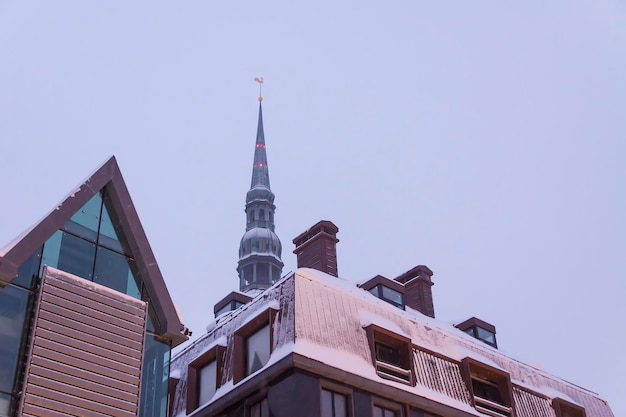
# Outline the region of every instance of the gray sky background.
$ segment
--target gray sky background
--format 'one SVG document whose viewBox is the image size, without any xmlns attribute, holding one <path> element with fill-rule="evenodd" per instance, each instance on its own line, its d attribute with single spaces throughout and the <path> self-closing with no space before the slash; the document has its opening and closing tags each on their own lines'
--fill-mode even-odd
<svg viewBox="0 0 626 417">
<path fill-rule="evenodd" d="M 457 323 L 474 315 L 496 325 L 500 350 L 606 397 L 617 416 L 626 416 L 626 264 L 626 163 L 626 3 L 620 0 L 397 2 L 166 2 L 0 1 L 0 101 L 1 187 L 0 246 L 6 244 L 48 211 L 110 155 L 116 155 L 171 294 L 196 338 L 212 318 L 213 304 L 238 285 L 235 272 L 239 241 L 245 229 L 244 200 L 250 181 L 258 109 L 256 76 L 264 76 L 264 117 L 272 189 L 277 197 L 276 230 L 283 243 L 284 273 L 296 268 L 291 239 L 321 219 L 333 220 L 339 227 L 339 275 L 361 282 L 379 273 L 392 278 L 416 265 L 427 264 L 434 272 L 435 311 L 440 320 Z"/>
</svg>

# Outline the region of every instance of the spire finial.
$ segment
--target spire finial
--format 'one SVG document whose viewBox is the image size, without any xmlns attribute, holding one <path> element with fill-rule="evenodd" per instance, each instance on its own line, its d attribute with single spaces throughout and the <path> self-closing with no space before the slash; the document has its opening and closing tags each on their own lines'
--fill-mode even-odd
<svg viewBox="0 0 626 417">
<path fill-rule="evenodd" d="M 258 99 L 260 103 L 263 99 L 262 94 L 262 86 L 264 82 L 264 81 L 263 77 L 255 77 L 254 79 L 258 84 L 259 82 L 259 95 Z"/>
</svg>

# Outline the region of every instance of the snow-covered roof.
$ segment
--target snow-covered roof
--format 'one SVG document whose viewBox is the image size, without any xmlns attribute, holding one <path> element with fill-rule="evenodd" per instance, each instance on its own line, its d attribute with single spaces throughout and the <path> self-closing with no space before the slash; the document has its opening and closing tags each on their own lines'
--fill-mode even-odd
<svg viewBox="0 0 626 417">
<path fill-rule="evenodd" d="M 222 381 L 223 388 L 233 389 L 246 380 L 233 384 L 233 333 L 260 312 L 272 307 L 278 310 L 273 329 L 273 354 L 265 368 L 290 354 L 299 355 L 350 375 L 410 393 L 462 411 L 469 415 L 481 415 L 472 406 L 470 394 L 462 378 L 461 361 L 468 357 L 510 375 L 514 405 L 517 417 L 555 417 L 551 399 L 560 398 L 586 408 L 587 417 L 614 417 L 607 403 L 596 394 L 514 359 L 500 351 L 473 338 L 452 326 L 410 309 L 403 311 L 377 298 L 354 283 L 334 277 L 313 269 L 301 268 L 216 324 L 212 331 L 198 340 L 172 360 L 172 369 L 186 378 L 187 365 L 215 340 L 227 336 L 227 350 Z M 376 373 L 365 328 L 371 323 L 411 340 L 415 386 L 384 379 Z M 174 405 L 175 410 L 184 410 L 185 383 L 181 379 Z M 222 388 L 213 400 L 225 394 Z"/>
</svg>

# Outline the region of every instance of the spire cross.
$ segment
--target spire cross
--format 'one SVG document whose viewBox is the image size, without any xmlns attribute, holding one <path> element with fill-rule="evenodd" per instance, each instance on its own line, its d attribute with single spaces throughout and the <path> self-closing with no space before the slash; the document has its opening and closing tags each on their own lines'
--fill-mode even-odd
<svg viewBox="0 0 626 417">
<path fill-rule="evenodd" d="M 264 81 L 263 77 L 255 77 L 254 79 L 258 84 L 259 82 L 259 97 L 258 99 L 260 103 L 263 99 L 262 94 L 262 86 L 264 82 Z"/>
</svg>

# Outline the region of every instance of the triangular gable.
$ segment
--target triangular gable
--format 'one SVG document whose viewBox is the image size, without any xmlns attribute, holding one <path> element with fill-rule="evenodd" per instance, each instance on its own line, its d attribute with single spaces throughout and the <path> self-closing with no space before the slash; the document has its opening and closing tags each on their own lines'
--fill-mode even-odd
<svg viewBox="0 0 626 417">
<path fill-rule="evenodd" d="M 23 263 L 57 231 L 61 228 L 94 196 L 104 189 L 109 197 L 118 225 L 124 236 L 126 245 L 135 260 L 139 274 L 142 279 L 161 327 L 162 335 L 172 340 L 173 347 L 187 340 L 183 325 L 167 289 L 121 173 L 115 157 L 111 157 L 82 184 L 44 218 L 21 236 L 0 251 L 0 287 L 7 286 L 17 275 L 18 267 Z"/>
</svg>

